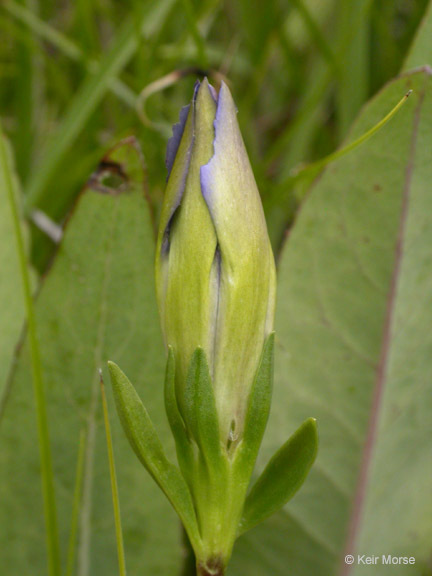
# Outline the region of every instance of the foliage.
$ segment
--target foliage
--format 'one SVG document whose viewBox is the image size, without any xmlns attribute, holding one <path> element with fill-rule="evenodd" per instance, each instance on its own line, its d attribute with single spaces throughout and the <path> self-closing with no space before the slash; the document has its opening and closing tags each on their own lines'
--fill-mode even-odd
<svg viewBox="0 0 432 576">
<path fill-rule="evenodd" d="M 66 567 L 69 547 L 75 555 L 76 575 L 118 574 L 109 472 L 100 399 L 98 368 L 109 382 L 106 360 L 118 362 L 138 388 L 170 459 L 174 454 L 163 406 L 164 355 L 153 287 L 154 230 L 165 184 L 164 155 L 168 126 L 177 120 L 178 109 L 188 101 L 196 75 L 183 72 L 188 68 L 206 70 L 216 82 L 220 73 L 227 77 L 239 109 L 239 121 L 261 194 L 279 266 L 275 351 L 275 389 L 270 419 L 257 467 L 258 474 L 274 452 L 307 416 L 316 417 L 320 441 L 317 461 L 302 491 L 279 513 L 239 538 L 229 571 L 230 576 L 305 575 L 386 574 L 386 566 L 344 566 L 344 554 L 389 554 L 416 557 L 416 565 L 395 567 L 398 574 L 431 575 L 432 459 L 431 401 L 432 364 L 431 315 L 432 269 L 431 206 L 432 60 L 432 8 L 425 0 L 329 1 L 307 0 L 223 3 L 211 0 L 112 1 L 57 3 L 46 0 L 5 0 L 0 8 L 0 53 L 2 140 L 0 183 L 0 561 L 12 575 L 48 573 L 29 337 L 18 345 L 25 314 L 7 187 L 12 181 L 14 198 L 22 208 L 22 227 L 35 291 L 35 314 L 53 462 L 62 568 Z M 108 391 L 127 567 L 130 573 L 190 575 L 187 544 L 173 511 L 136 461 L 114 415 L 113 397 Z M 328 166 L 314 184 L 291 176 L 300 163 L 317 160 L 364 133 L 385 116 L 410 88 L 413 93 L 395 117 L 369 141 Z M 65 230 L 59 248 L 34 222 L 40 222 L 38 209 Z M 153 84 L 151 97 L 137 99 L 143 89 L 174 71 L 183 70 L 165 90 Z M 99 161 L 113 145 L 132 133 L 139 140 L 148 167 L 145 171 L 137 143 L 129 139 Z M 85 441 L 82 479 L 76 472 L 81 442 Z M 71 522 L 78 509 L 77 534 L 70 547 Z"/>
</svg>

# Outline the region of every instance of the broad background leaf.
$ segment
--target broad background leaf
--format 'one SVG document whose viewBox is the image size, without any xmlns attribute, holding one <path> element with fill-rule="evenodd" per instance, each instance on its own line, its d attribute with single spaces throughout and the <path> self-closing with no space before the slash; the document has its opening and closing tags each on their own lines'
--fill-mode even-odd
<svg viewBox="0 0 432 576">
<path fill-rule="evenodd" d="M 78 202 L 51 270 L 47 274 L 37 301 L 37 319 L 46 389 L 55 474 L 63 560 L 67 549 L 80 429 L 87 427 L 87 440 L 82 502 L 78 531 L 77 556 L 77 575 L 117 575 L 116 548 L 107 454 L 102 417 L 97 368 L 103 367 L 106 385 L 110 382 L 105 361 L 110 359 L 119 363 L 137 387 L 166 446 L 169 434 L 163 413 L 163 383 L 165 359 L 153 291 L 153 230 L 142 190 L 142 182 L 136 182 L 140 159 L 131 143 L 119 148 L 110 159 L 120 160 L 134 186 L 118 182 L 123 191 L 118 195 L 103 187 L 119 176 L 115 173 L 95 184 L 101 191 L 87 191 Z M 24 345 L 0 430 L 0 566 L 7 566 L 8 575 L 46 574 L 46 566 L 36 429 L 28 350 Z M 109 388 L 108 392 L 128 570 L 132 574 L 174 574 L 180 564 L 180 530 L 176 515 L 134 455 L 120 427 Z"/>
<path fill-rule="evenodd" d="M 321 576 L 355 574 L 386 574 L 396 569 L 398 574 L 431 574 L 432 510 L 432 418 L 432 198 L 429 185 L 432 180 L 432 81 L 428 68 L 391 82 L 363 111 L 350 137 L 355 138 L 383 117 L 409 88 L 415 90 L 401 112 L 371 141 L 328 168 L 304 204 L 281 257 L 276 325 L 275 386 L 271 417 L 260 458 L 260 467 L 306 417 L 316 416 L 320 441 L 319 456 L 303 488 L 281 513 L 238 541 L 229 574 L 256 576 Z M 386 567 L 382 565 L 346 568 L 342 559 L 346 553 L 407 555 L 417 557 L 415 566 Z"/>
</svg>

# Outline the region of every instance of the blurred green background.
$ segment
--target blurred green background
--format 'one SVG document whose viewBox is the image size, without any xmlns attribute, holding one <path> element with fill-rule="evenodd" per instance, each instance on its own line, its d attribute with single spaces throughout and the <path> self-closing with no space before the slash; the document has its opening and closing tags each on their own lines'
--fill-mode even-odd
<svg viewBox="0 0 432 576">
<path fill-rule="evenodd" d="M 40 208 L 61 224 L 73 201 L 107 149 L 123 137 L 133 134 L 139 138 L 147 163 L 148 192 L 156 212 L 160 206 L 165 180 L 164 154 L 171 124 L 177 120 L 179 108 L 189 101 L 198 69 L 217 84 L 221 75 L 228 80 L 240 112 L 239 120 L 263 200 L 275 249 L 280 245 L 282 236 L 295 211 L 296 196 L 287 179 L 297 164 L 322 157 L 339 146 L 363 103 L 400 70 L 405 54 L 426 8 L 427 0 L 345 0 L 239 1 L 233 2 L 181 0 L 135 1 L 84 0 L 56 2 L 48 0 L 4 0 L 1 9 L 0 77 L 1 81 L 0 106 L 5 130 L 13 145 L 18 173 L 26 196 L 26 211 Z M 145 100 L 145 113 L 150 125 L 146 125 L 137 111 L 143 109 L 140 91 L 174 72 L 186 72 L 165 89 L 158 89 Z M 33 229 L 33 263 L 42 271 L 45 267 L 53 246 Z"/>
</svg>

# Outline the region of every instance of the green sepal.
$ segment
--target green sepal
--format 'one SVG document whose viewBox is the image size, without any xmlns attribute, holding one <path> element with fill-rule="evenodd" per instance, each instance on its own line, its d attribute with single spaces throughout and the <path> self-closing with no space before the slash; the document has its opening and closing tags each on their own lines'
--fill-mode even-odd
<svg viewBox="0 0 432 576">
<path fill-rule="evenodd" d="M 180 517 L 191 541 L 194 546 L 199 545 L 200 540 L 197 522 L 190 492 L 184 479 L 177 467 L 168 460 L 153 424 L 135 389 L 126 376 L 114 362 L 108 362 L 114 397 L 117 410 L 122 426 L 132 448 L 143 465 L 164 493 Z"/>
<path fill-rule="evenodd" d="M 235 456 L 235 468 L 237 473 L 248 483 L 254 467 L 265 430 L 267 424 L 270 411 L 273 383 L 274 333 L 271 333 L 265 340 L 258 368 L 250 394 L 249 398 L 244 427 L 244 431 L 242 440 L 237 449 Z"/>
<path fill-rule="evenodd" d="M 195 465 L 192 445 L 187 432 L 184 421 L 180 413 L 178 406 L 175 389 L 175 357 L 173 349 L 170 345 L 168 351 L 168 356 L 166 368 L 164 395 L 166 412 L 173 436 L 175 440 L 178 461 L 184 477 L 191 487 L 193 473 Z"/>
<path fill-rule="evenodd" d="M 255 526 L 277 511 L 290 500 L 302 485 L 317 455 L 318 439 L 316 422 L 315 418 L 308 418 L 289 439 L 274 455 L 270 460 L 261 475 L 253 486 L 246 500 L 238 533 L 241 534 Z"/>
<path fill-rule="evenodd" d="M 195 440 L 205 461 L 208 468 L 219 472 L 223 463 L 223 458 L 219 427 L 213 388 L 205 352 L 199 346 L 193 353 L 189 368 L 184 395 L 184 419 L 189 433 Z"/>
</svg>

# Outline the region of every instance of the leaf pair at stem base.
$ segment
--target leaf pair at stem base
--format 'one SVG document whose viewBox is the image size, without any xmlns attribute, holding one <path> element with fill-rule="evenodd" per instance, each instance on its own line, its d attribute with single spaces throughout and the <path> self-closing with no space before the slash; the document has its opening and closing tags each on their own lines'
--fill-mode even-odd
<svg viewBox="0 0 432 576">
<path fill-rule="evenodd" d="M 231 445 L 222 443 L 212 383 L 205 354 L 201 348 L 196 349 L 191 359 L 181 412 L 177 401 L 175 382 L 175 363 L 173 351 L 169 349 L 165 385 L 165 403 L 167 415 L 176 444 L 178 467 L 168 459 L 149 416 L 133 386 L 118 366 L 110 362 L 109 367 L 116 406 L 123 428 L 136 455 L 171 503 L 182 521 L 196 555 L 198 574 L 223 575 L 237 537 L 258 524 L 282 507 L 302 485 L 315 459 L 317 451 L 316 420 L 309 418 L 274 455 L 248 493 L 248 488 L 269 415 L 272 391 L 274 335 L 272 333 L 265 341 L 259 365 L 249 399 L 242 437 Z"/>
</svg>

